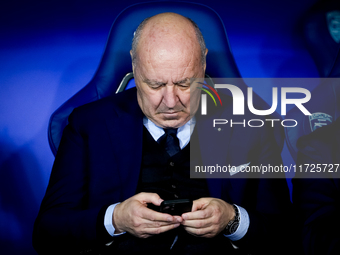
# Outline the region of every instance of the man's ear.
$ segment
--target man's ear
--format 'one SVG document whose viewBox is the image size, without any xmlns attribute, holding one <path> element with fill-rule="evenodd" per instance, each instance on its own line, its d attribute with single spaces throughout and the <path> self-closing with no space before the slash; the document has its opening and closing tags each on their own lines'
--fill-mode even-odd
<svg viewBox="0 0 340 255">
<path fill-rule="evenodd" d="M 206 60 L 207 52 L 208 54 L 208 49 L 206 48 L 205 54 L 205 58 Z M 206 61 L 205 61 L 204 66 L 204 73 L 206 69 Z"/>
<path fill-rule="evenodd" d="M 134 64 L 133 57 L 132 50 L 130 50 L 130 54 L 132 63 L 132 68 L 134 74 Z"/>
</svg>

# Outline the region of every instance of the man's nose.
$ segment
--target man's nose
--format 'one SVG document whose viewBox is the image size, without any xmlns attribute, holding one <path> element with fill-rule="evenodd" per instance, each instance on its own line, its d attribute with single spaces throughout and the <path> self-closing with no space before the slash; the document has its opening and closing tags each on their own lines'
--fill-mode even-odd
<svg viewBox="0 0 340 255">
<path fill-rule="evenodd" d="M 176 86 L 174 85 L 166 85 L 165 88 L 163 96 L 163 101 L 168 108 L 172 108 L 176 106 L 178 99 Z"/>
</svg>

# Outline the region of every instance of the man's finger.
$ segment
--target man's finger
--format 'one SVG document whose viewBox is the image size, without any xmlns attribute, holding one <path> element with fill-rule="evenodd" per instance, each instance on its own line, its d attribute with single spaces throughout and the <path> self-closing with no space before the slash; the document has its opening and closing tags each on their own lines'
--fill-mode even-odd
<svg viewBox="0 0 340 255">
<path fill-rule="evenodd" d="M 159 195 L 155 193 L 149 193 L 143 192 L 138 194 L 134 197 L 142 203 L 144 204 L 151 203 L 157 206 L 159 206 L 163 200 L 164 199 L 161 199 Z"/>
<path fill-rule="evenodd" d="M 157 229 L 160 229 L 161 232 L 167 231 L 172 229 L 175 228 L 179 227 L 182 224 L 177 222 L 176 223 L 164 222 L 160 221 L 156 222 L 153 222 L 149 221 L 151 222 L 146 222 L 144 226 L 144 230 L 149 233 L 154 234 L 155 230 L 157 232 L 156 228 Z"/>
<path fill-rule="evenodd" d="M 209 237 L 213 236 L 213 228 L 211 225 L 210 227 L 204 228 L 196 228 L 188 227 L 184 227 L 185 231 L 192 235 L 202 237 Z"/>
<path fill-rule="evenodd" d="M 193 201 L 192 212 L 206 208 L 206 206 L 207 206 L 209 202 L 209 198 L 201 198 L 197 200 L 195 200 Z"/>
<path fill-rule="evenodd" d="M 186 221 L 191 220 L 204 219 L 208 218 L 212 216 L 211 211 L 207 209 L 203 210 L 200 210 L 183 214 L 182 215 L 183 220 Z"/>
<path fill-rule="evenodd" d="M 191 220 L 183 221 L 182 224 L 184 227 L 195 228 L 195 229 L 200 228 L 205 228 L 209 227 L 213 225 L 210 219 L 201 219 L 197 220 Z"/>
<path fill-rule="evenodd" d="M 174 223 L 178 223 L 182 222 L 182 218 L 178 216 L 173 216 L 169 214 L 161 213 L 145 207 L 144 209 L 141 209 L 141 218 L 151 221 L 157 221 Z"/>
<path fill-rule="evenodd" d="M 145 228 L 144 231 L 149 234 L 154 235 L 169 231 L 170 230 L 171 230 L 180 226 L 180 223 L 174 223 L 176 224 L 171 224 L 158 227 L 155 227 Z"/>
<path fill-rule="evenodd" d="M 148 227 L 143 228 L 143 230 L 135 232 L 135 234 L 134 235 L 140 238 L 147 238 L 151 236 L 160 234 L 164 232 L 171 230 L 180 226 L 180 223 L 175 223 L 177 224 L 171 224 L 164 226 L 157 227 L 153 227 L 147 228 Z"/>
</svg>

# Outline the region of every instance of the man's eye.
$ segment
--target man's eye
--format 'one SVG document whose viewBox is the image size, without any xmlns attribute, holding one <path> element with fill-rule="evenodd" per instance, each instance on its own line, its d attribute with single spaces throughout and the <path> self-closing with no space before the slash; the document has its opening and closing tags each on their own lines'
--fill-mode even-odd
<svg viewBox="0 0 340 255">
<path fill-rule="evenodd" d="M 190 86 L 191 85 L 186 83 L 184 84 L 179 84 L 177 85 L 181 88 L 189 88 Z"/>
<path fill-rule="evenodd" d="M 157 89 L 162 87 L 165 85 L 159 84 L 153 84 L 148 86 L 153 89 Z"/>
</svg>

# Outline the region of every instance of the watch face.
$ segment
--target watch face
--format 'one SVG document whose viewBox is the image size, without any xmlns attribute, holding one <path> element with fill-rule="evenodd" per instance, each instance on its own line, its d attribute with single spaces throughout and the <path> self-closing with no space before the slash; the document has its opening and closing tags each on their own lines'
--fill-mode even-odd
<svg viewBox="0 0 340 255">
<path fill-rule="evenodd" d="M 240 215 L 238 209 L 235 205 L 233 205 L 235 212 L 235 218 L 229 222 L 227 226 L 225 231 L 227 235 L 232 234 L 236 231 L 239 225 L 240 219 Z"/>
<path fill-rule="evenodd" d="M 230 227 L 230 232 L 231 234 L 235 232 L 236 232 L 237 229 L 239 225 L 239 221 L 235 221 Z"/>
</svg>

